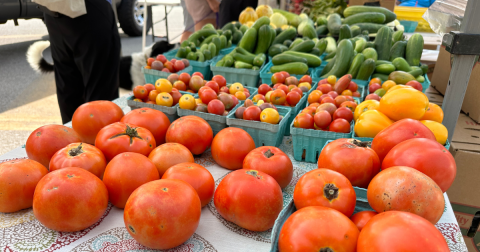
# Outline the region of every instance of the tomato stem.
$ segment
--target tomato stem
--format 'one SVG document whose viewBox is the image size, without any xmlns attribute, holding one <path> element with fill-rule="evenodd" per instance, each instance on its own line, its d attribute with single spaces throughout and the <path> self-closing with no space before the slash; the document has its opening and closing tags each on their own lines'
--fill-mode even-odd
<svg viewBox="0 0 480 252">
<path fill-rule="evenodd" d="M 83 153 L 84 152 L 83 149 L 82 144 L 84 143 L 81 143 L 75 148 L 70 149 L 68 153 L 70 157 L 71 156 L 73 157 L 76 156 L 77 156 Z"/>
<path fill-rule="evenodd" d="M 329 247 L 324 247 L 326 248 L 321 248 L 319 252 L 334 252 L 334 250 L 333 250 Z"/>
<path fill-rule="evenodd" d="M 126 129 L 125 132 L 115 135 L 110 138 L 111 139 L 125 135 L 129 136 L 130 138 L 130 145 L 133 144 L 133 140 L 134 138 L 138 138 L 142 140 L 144 139 L 138 134 L 138 133 L 137 129 L 135 127 L 131 127 L 128 125 L 126 125 Z"/>
<path fill-rule="evenodd" d="M 254 170 L 249 170 L 245 172 L 249 175 L 251 175 L 258 179 L 261 179 L 261 177 L 258 173 L 258 171 Z"/>
<path fill-rule="evenodd" d="M 366 141 L 361 141 L 354 139 L 353 139 L 352 143 L 357 146 L 360 147 L 368 147 L 371 143 L 372 142 Z"/>
<path fill-rule="evenodd" d="M 335 184 L 327 183 L 324 188 L 324 196 L 330 201 L 337 198 L 338 196 L 338 192 L 339 188 L 334 185 Z"/>
<path fill-rule="evenodd" d="M 274 156 L 274 152 L 273 154 L 269 148 L 264 154 L 265 157 L 269 158 L 273 156 Z"/>
</svg>

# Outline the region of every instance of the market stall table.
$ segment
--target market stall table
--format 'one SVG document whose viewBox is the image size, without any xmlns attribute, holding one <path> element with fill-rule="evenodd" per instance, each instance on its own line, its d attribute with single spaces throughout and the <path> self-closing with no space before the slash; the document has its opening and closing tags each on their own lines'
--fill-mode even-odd
<svg viewBox="0 0 480 252">
<path fill-rule="evenodd" d="M 97 223 L 86 229 L 78 232 L 69 233 L 53 231 L 45 227 L 35 219 L 31 208 L 8 214 L 0 213 L 0 251 L 116 251 L 149 250 L 138 243 L 131 237 L 124 226 L 123 211 L 109 204 L 105 214 Z M 234 252 L 245 251 L 271 251 L 271 231 L 259 232 L 248 231 L 221 218 L 212 201 L 203 208 L 199 225 L 194 235 L 186 242 L 180 246 L 167 251 L 230 251 Z M 451 251 L 460 252 L 468 252 L 458 224 L 446 193 L 444 195 L 446 204 L 443 216 L 436 225 L 445 238 Z M 304 173 L 317 168 L 317 164 L 295 161 L 293 157 L 293 150 L 291 137 L 285 137 L 280 148 L 289 155 L 294 167 L 294 176 L 290 184 L 283 192 L 285 206 L 291 201 L 295 183 Z M 216 164 L 209 150 L 195 158 L 195 162 L 203 166 L 209 170 L 216 181 L 216 187 L 230 171 Z M 28 157 L 23 146 L 6 153 L 0 157 L 0 162 Z M 127 97 L 125 96 L 114 101 L 126 112 L 131 110 L 127 105 Z"/>
</svg>

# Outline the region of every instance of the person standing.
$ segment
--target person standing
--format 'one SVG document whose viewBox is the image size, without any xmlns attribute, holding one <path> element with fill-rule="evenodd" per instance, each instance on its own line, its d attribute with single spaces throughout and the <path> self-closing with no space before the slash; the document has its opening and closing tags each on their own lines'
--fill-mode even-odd
<svg viewBox="0 0 480 252">
<path fill-rule="evenodd" d="M 220 3 L 216 0 L 184 0 L 185 2 L 186 8 L 191 17 L 192 17 L 195 24 L 195 31 L 199 30 L 205 25 L 210 23 L 217 27 L 217 20 L 216 15 L 219 11 L 219 7 Z"/>
<path fill-rule="evenodd" d="M 184 21 L 184 26 L 185 28 L 181 38 L 180 42 L 182 42 L 188 39 L 188 38 L 195 30 L 195 22 L 194 22 L 192 17 L 189 13 L 186 6 L 185 0 L 181 0 L 181 5 L 183 9 Z"/>
<path fill-rule="evenodd" d="M 244 9 L 248 7 L 253 7 L 251 8 L 256 9 L 258 2 L 258 0 L 222 0 L 220 4 L 219 11 L 219 27 L 223 27 L 226 24 L 233 21 L 238 21 L 240 14 Z"/>
</svg>

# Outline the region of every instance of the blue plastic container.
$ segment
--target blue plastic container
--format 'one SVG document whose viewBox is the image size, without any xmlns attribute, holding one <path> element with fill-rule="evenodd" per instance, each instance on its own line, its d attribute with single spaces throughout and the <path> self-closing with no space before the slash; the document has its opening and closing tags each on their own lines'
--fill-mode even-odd
<svg viewBox="0 0 480 252">
<path fill-rule="evenodd" d="M 171 122 L 172 122 L 179 118 L 177 111 L 178 104 L 174 106 L 170 107 L 163 106 L 154 104 L 152 104 L 141 102 L 133 101 L 134 97 L 133 95 L 127 98 L 127 103 L 132 109 L 145 108 L 145 107 L 157 110 L 162 112 L 167 116 L 170 121 Z"/>
<path fill-rule="evenodd" d="M 214 61 L 217 56 L 209 60 L 202 62 L 190 60 L 189 61 L 190 65 L 192 69 L 191 73 L 198 72 L 202 73 L 202 76 L 203 74 L 205 80 L 208 80 L 212 78 L 212 73 L 210 69 L 210 65 L 212 61 Z M 179 49 L 174 49 L 163 55 L 169 60 L 170 60 L 174 58 L 177 59 L 182 59 L 177 57 L 176 58 L 176 54 L 178 50 Z"/>
<path fill-rule="evenodd" d="M 431 83 L 427 75 L 428 74 L 424 74 L 425 81 L 420 84 L 422 84 L 422 88 L 423 88 L 422 92 L 425 93 L 428 88 L 430 87 Z"/>
<path fill-rule="evenodd" d="M 245 69 L 239 69 L 232 67 L 217 67 L 216 64 L 219 61 L 225 56 L 220 55 L 210 64 L 210 68 L 214 76 L 215 75 L 221 75 L 225 77 L 227 83 L 233 83 L 238 82 L 246 86 L 254 87 L 258 87 L 259 77 L 260 79 L 260 73 L 265 64 L 259 70 Z"/>
<path fill-rule="evenodd" d="M 418 27 L 418 22 L 416 21 L 411 21 L 401 20 L 399 21 L 402 26 L 404 26 L 404 32 L 407 33 L 414 33 L 416 29 L 417 25 Z"/>
<path fill-rule="evenodd" d="M 169 73 L 151 69 L 145 69 L 145 67 L 142 67 L 142 70 L 141 70 L 144 75 L 144 76 L 146 83 L 149 83 L 154 85 L 157 80 L 163 78 L 169 78 L 167 77 L 173 73 Z M 192 74 L 192 66 L 189 66 L 182 70 L 176 73 L 176 74 L 180 75 L 182 73 L 187 73 Z"/>
<path fill-rule="evenodd" d="M 271 78 L 273 75 L 274 74 L 270 72 L 270 68 L 274 65 L 273 64 L 271 61 L 267 64 L 261 69 L 260 76 L 262 83 L 268 84 L 272 84 Z M 314 68 L 309 68 L 309 73 L 307 73 L 303 75 L 291 74 L 290 75 L 290 76 L 294 76 L 299 80 L 305 75 L 310 75 L 312 77 L 312 81 L 315 78 L 317 78 L 315 74 L 321 66 L 320 67 Z"/>
</svg>

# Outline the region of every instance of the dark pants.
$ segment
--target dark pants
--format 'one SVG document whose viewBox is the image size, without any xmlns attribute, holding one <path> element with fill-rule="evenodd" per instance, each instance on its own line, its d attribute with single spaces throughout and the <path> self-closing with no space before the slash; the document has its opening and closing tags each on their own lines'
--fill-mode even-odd
<svg viewBox="0 0 480 252">
<path fill-rule="evenodd" d="M 120 51 L 121 47 L 119 34 L 112 7 L 106 0 L 85 0 L 86 4 L 87 14 L 72 19 L 61 14 L 57 17 L 45 14 L 45 23 L 48 30 L 54 64 L 58 101 L 63 123 L 71 121 L 73 114 L 78 107 L 84 103 L 97 100 L 112 100 L 118 98 Z"/>
<path fill-rule="evenodd" d="M 240 13 L 247 7 L 251 7 L 255 9 L 257 7 L 258 1 L 259 0 L 222 0 L 219 7 L 219 18 L 218 25 L 219 23 L 219 28 L 221 28 L 226 24 L 232 21 L 238 20 Z"/>
</svg>

